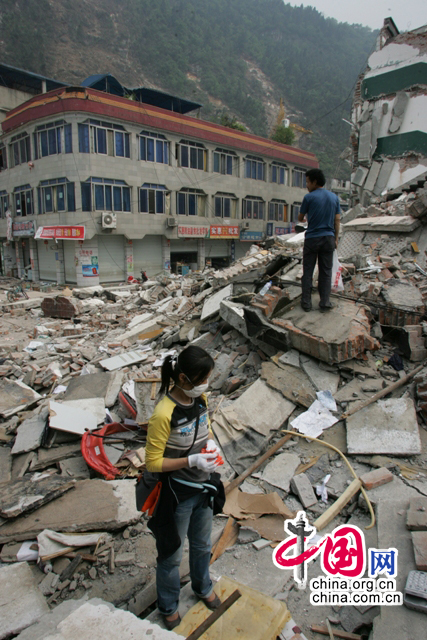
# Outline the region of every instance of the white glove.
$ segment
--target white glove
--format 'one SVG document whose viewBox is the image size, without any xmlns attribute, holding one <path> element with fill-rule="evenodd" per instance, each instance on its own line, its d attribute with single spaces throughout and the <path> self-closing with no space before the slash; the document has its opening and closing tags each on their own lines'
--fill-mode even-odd
<svg viewBox="0 0 427 640">
<path fill-rule="evenodd" d="M 214 453 L 217 455 L 221 455 L 221 450 L 218 445 L 217 445 L 213 439 L 208 439 L 206 445 L 206 450 L 210 453 Z"/>
<path fill-rule="evenodd" d="M 188 456 L 188 464 L 190 468 L 195 467 L 202 471 L 209 472 L 214 470 L 217 466 L 216 462 L 217 454 L 215 453 L 207 453 L 205 454 L 194 454 Z"/>
</svg>

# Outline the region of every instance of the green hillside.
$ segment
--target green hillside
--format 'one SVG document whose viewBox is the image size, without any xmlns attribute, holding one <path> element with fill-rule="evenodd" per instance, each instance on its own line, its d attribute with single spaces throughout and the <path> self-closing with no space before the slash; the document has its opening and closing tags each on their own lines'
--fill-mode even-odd
<svg viewBox="0 0 427 640">
<path fill-rule="evenodd" d="M 313 135 L 301 137 L 299 145 L 317 153 L 322 165 L 330 175 L 345 176 L 350 169 L 338 161 L 339 154 L 348 143 L 349 127 L 340 118 L 348 117 L 353 86 L 374 45 L 376 34 L 367 28 L 326 19 L 314 8 L 292 7 L 279 0 L 72 0 L 2 0 L 0 11 L 0 55 L 4 62 L 68 82 L 79 82 L 92 73 L 110 72 L 125 84 L 133 86 L 143 84 L 156 87 L 203 103 L 202 117 L 216 121 L 225 113 L 234 116 L 252 132 L 262 135 L 269 135 L 282 96 L 292 121 L 313 130 Z"/>
</svg>

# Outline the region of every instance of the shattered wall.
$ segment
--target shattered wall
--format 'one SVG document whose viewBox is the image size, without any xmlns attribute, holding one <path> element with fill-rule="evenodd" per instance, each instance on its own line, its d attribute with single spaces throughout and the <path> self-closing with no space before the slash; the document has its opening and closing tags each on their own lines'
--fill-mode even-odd
<svg viewBox="0 0 427 640">
<path fill-rule="evenodd" d="M 427 25 L 414 31 L 398 34 L 397 30 L 390 34 L 389 24 L 386 19 L 377 43 L 377 49 L 369 58 L 367 68 L 359 78 L 353 99 L 351 144 L 352 152 L 352 202 L 368 206 L 372 199 L 388 192 L 421 185 L 427 175 Z"/>
</svg>

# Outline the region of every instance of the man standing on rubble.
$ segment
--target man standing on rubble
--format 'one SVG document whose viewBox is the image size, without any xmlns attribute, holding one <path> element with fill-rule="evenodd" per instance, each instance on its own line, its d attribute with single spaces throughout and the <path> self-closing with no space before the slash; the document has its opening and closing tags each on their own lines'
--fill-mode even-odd
<svg viewBox="0 0 427 640">
<path fill-rule="evenodd" d="M 303 222 L 306 216 L 308 225 L 305 234 L 303 253 L 303 269 L 301 307 L 307 312 L 312 309 L 311 297 L 313 273 L 317 260 L 318 264 L 318 288 L 320 299 L 319 308 L 322 313 L 334 308 L 330 300 L 333 253 L 338 243 L 338 237 L 340 225 L 340 208 L 338 196 L 323 188 L 326 181 L 323 172 L 319 169 L 311 169 L 306 172 L 306 185 L 309 192 L 303 200 L 298 217 L 298 221 Z"/>
</svg>

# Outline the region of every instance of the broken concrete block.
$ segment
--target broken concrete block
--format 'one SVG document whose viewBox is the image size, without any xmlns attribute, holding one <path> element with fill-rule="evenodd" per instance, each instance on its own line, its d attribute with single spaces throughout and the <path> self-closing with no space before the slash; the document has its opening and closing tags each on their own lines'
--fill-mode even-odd
<svg viewBox="0 0 427 640">
<path fill-rule="evenodd" d="M 279 367 L 272 362 L 263 362 L 261 370 L 261 377 L 271 387 L 281 392 L 286 398 L 303 406 L 309 408 L 316 398 L 316 393 L 314 388 L 305 372 L 290 365 L 282 364 Z"/>
<path fill-rule="evenodd" d="M 11 479 L 12 467 L 12 459 L 10 449 L 5 447 L 0 447 L 0 484 L 8 483 Z"/>
<path fill-rule="evenodd" d="M 0 527 L 0 543 L 12 540 L 25 540 L 34 538 L 45 529 L 51 529 L 55 531 L 69 532 L 103 531 L 119 529 L 136 522 L 141 518 L 141 512 L 136 511 L 135 498 L 135 480 L 117 480 L 109 482 L 97 479 L 75 481 L 75 488 L 61 496 L 54 501 L 39 508 L 36 512 L 28 514 L 26 518 L 19 518 Z"/>
<path fill-rule="evenodd" d="M 347 440 L 348 454 L 372 454 L 409 455 L 421 453 L 421 444 L 416 413 L 413 400 L 409 397 L 379 400 L 375 403 L 364 408 L 347 418 Z"/>
<path fill-rule="evenodd" d="M 412 537 L 412 540 L 416 566 L 417 570 L 427 572 L 427 531 L 415 531 L 411 533 Z"/>
<path fill-rule="evenodd" d="M 48 317 L 67 319 L 71 319 L 72 318 L 80 313 L 79 302 L 75 299 L 63 296 L 57 296 L 55 297 L 50 297 L 43 299 L 41 305 L 44 315 Z"/>
<path fill-rule="evenodd" d="M 98 422 L 96 414 L 82 409 L 77 406 L 69 406 L 69 403 L 60 403 L 51 400 L 49 403 L 49 426 L 54 429 L 82 435 L 88 430 L 92 431 L 97 428 Z M 69 401 L 75 403 L 80 403 L 84 400 Z M 99 398 L 95 400 L 101 400 Z"/>
<path fill-rule="evenodd" d="M 83 457 L 74 457 L 76 458 L 71 458 L 60 461 L 59 464 L 62 476 L 77 479 L 86 479 L 90 477 L 90 472 L 88 467 Z"/>
<path fill-rule="evenodd" d="M 334 373 L 325 370 L 320 367 L 317 361 L 306 356 L 301 356 L 300 360 L 302 369 L 304 370 L 314 387 L 319 391 L 330 391 L 334 397 L 338 389 L 338 385 L 340 381 L 340 377 L 338 373 Z"/>
<path fill-rule="evenodd" d="M 342 299 L 337 302 L 334 310 L 327 315 L 315 310 L 318 298 L 316 294 L 313 298 L 313 311 L 307 314 L 297 305 L 270 322 L 287 330 L 292 347 L 317 359 L 330 364 L 338 363 L 361 355 L 367 350 L 375 350 L 380 347 L 378 341 L 370 336 L 370 325 L 364 309 L 350 301 Z"/>
<path fill-rule="evenodd" d="M 78 443 L 66 444 L 48 449 L 39 448 L 35 458 L 30 461 L 30 470 L 34 471 L 47 468 L 66 458 L 74 456 L 81 456 L 81 442 L 76 442 Z"/>
<path fill-rule="evenodd" d="M 59 580 L 59 576 L 52 572 L 49 572 L 43 579 L 38 586 L 43 595 L 46 596 L 53 594 L 56 590 L 56 586 Z"/>
<path fill-rule="evenodd" d="M 46 600 L 38 588 L 32 571 L 27 563 L 15 563 L 0 568 L 0 601 L 1 605 L 0 634 L 1 639 L 17 634 L 37 621 L 41 616 L 49 611 Z"/>
<path fill-rule="evenodd" d="M 407 528 L 412 531 L 427 531 L 427 497 L 423 497 L 419 496 L 421 497 L 412 498 L 410 502 L 409 507 L 407 514 L 407 518 L 406 523 Z"/>
<path fill-rule="evenodd" d="M 371 471 L 360 476 L 360 479 L 365 489 L 369 490 L 393 481 L 393 475 L 386 467 L 382 467 Z"/>
<path fill-rule="evenodd" d="M 24 513 L 37 509 L 43 505 L 57 498 L 74 487 L 74 482 L 68 478 L 65 479 L 55 474 L 51 474 L 47 477 L 43 474 L 34 474 L 33 476 L 21 478 L 0 486 L 0 515 L 4 518 L 14 518 Z"/>
<path fill-rule="evenodd" d="M 224 353 L 221 353 L 215 362 L 215 367 L 213 372 L 210 378 L 210 388 L 214 390 L 220 389 L 226 380 L 229 376 L 231 372 L 234 367 L 234 363 L 230 356 Z"/>
<path fill-rule="evenodd" d="M 41 399 L 41 395 L 37 393 L 32 389 L 23 383 L 17 380 L 13 381 L 3 377 L 0 381 L 0 413 L 4 418 L 8 418 L 17 413 L 25 409 Z"/>
<path fill-rule="evenodd" d="M 305 509 L 310 507 L 317 503 L 317 499 L 310 482 L 306 474 L 304 472 L 293 477 L 290 484 L 292 491 L 296 494 L 303 505 Z"/>
<path fill-rule="evenodd" d="M 221 301 L 231 296 L 233 292 L 233 286 L 234 285 L 230 284 L 215 293 L 210 297 L 205 300 L 202 311 L 201 318 L 202 322 L 216 314 L 220 311 L 220 307 Z"/>
<path fill-rule="evenodd" d="M 274 486 L 278 487 L 287 493 L 289 491 L 290 483 L 298 466 L 300 465 L 300 459 L 298 455 L 290 453 L 283 453 L 278 455 L 270 462 L 266 466 L 260 477 L 265 481 Z"/>
<path fill-rule="evenodd" d="M 17 435 L 12 450 L 12 454 L 15 455 L 35 450 L 41 445 L 42 438 L 46 427 L 46 423 L 48 415 L 48 409 L 44 408 L 41 412 L 22 422 L 17 431 Z"/>
<path fill-rule="evenodd" d="M 147 359 L 148 355 L 146 350 L 140 349 L 135 349 L 137 350 L 128 351 L 118 355 L 112 357 L 101 360 L 99 364 L 108 371 L 112 371 L 141 362 Z"/>
</svg>

